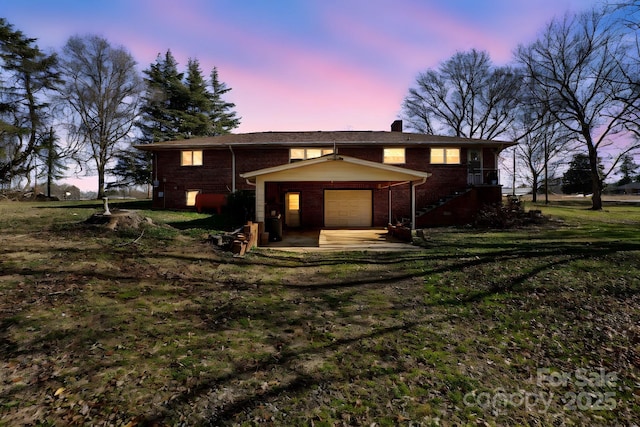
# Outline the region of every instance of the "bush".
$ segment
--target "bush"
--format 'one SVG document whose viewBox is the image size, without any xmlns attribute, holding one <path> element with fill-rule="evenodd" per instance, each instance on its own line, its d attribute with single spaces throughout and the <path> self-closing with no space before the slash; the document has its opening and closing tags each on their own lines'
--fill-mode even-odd
<svg viewBox="0 0 640 427">
<path fill-rule="evenodd" d="M 473 225 L 477 228 L 492 228 L 505 229 L 540 223 L 543 219 L 540 211 L 536 210 L 525 212 L 524 206 L 518 197 L 509 196 L 506 205 L 497 205 L 485 206 L 477 215 Z"/>
<path fill-rule="evenodd" d="M 227 213 L 234 225 L 244 225 L 246 222 L 255 218 L 255 192 L 247 190 L 240 190 L 228 195 L 227 200 Z"/>
</svg>

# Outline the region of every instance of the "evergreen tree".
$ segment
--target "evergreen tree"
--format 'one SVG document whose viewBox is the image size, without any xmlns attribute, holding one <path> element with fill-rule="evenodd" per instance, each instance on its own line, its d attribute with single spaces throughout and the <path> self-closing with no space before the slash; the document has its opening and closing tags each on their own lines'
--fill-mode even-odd
<svg viewBox="0 0 640 427">
<path fill-rule="evenodd" d="M 227 87 L 225 83 L 219 80 L 218 72 L 216 67 L 214 67 L 211 73 L 212 101 L 213 105 L 210 114 L 210 118 L 213 124 L 213 135 L 219 135 L 231 133 L 231 131 L 239 126 L 240 122 L 240 118 L 236 117 L 236 113 L 232 110 L 236 105 L 233 103 L 227 102 L 222 99 L 222 96 L 229 92 L 232 89 Z"/>
<path fill-rule="evenodd" d="M 0 71 L 5 79 L 0 84 L 0 182 L 10 182 L 13 177 L 29 174 L 32 157 L 37 153 L 39 140 L 47 131 L 46 123 L 48 119 L 49 105 L 45 100 L 46 92 L 55 89 L 60 82 L 59 74 L 56 70 L 57 60 L 56 55 L 47 55 L 41 51 L 35 43 L 36 39 L 27 37 L 21 32 L 16 30 L 4 19 L 0 17 Z"/>
<path fill-rule="evenodd" d="M 63 148 L 57 143 L 58 139 L 52 127 L 51 126 L 48 133 L 44 135 L 39 147 L 38 155 L 44 164 L 45 170 L 44 170 L 47 180 L 47 196 L 52 196 L 51 189 L 54 181 L 64 178 L 63 170 L 64 171 L 68 169 L 64 162 Z"/>
<path fill-rule="evenodd" d="M 590 164 L 590 159 L 588 155 L 580 153 L 575 155 L 569 165 L 569 169 L 564 174 L 562 178 L 562 192 L 566 194 L 571 194 L 580 193 L 586 196 L 592 192 L 592 184 Z M 604 167 L 601 163 L 601 159 L 598 159 L 598 164 L 600 171 Z"/>
<path fill-rule="evenodd" d="M 144 81 L 146 86 L 146 91 L 143 97 L 140 118 L 135 125 L 142 131 L 141 143 L 150 143 L 184 138 L 181 127 L 188 105 L 189 92 L 183 81 L 184 75 L 178 71 L 177 62 L 169 49 L 164 56 L 158 55 L 156 62 L 150 65 L 149 69 L 142 71 L 145 75 Z"/>
<path fill-rule="evenodd" d="M 118 153 L 115 167 L 111 170 L 111 174 L 117 177 L 117 181 L 107 185 L 108 188 L 128 187 L 138 185 L 151 185 L 152 181 L 152 154 L 148 152 L 134 149 L 133 147 L 129 147 L 128 150 L 124 150 Z"/>
<path fill-rule="evenodd" d="M 143 135 L 139 143 L 148 143 L 194 137 L 210 136 L 230 133 L 231 130 L 239 126 L 240 120 L 232 110 L 235 104 L 224 101 L 222 96 L 232 90 L 219 80 L 217 68 L 214 67 L 209 84 L 211 91 L 204 78 L 197 58 L 188 60 L 186 76 L 178 71 L 178 64 L 169 49 L 163 57 L 159 55 L 155 62 L 145 72 L 146 92 L 141 110 L 141 117 L 137 124 Z"/>
<path fill-rule="evenodd" d="M 187 108 L 182 130 L 188 136 L 207 136 L 212 134 L 212 129 L 211 122 L 208 115 L 212 108 L 212 96 L 207 89 L 207 84 L 202 74 L 199 63 L 197 59 L 189 59 L 187 67 L 187 74 L 185 83 L 188 90 L 188 95 Z"/>
<path fill-rule="evenodd" d="M 622 178 L 618 181 L 617 185 L 621 186 L 629 183 L 640 178 L 640 175 L 638 175 L 637 171 L 640 166 L 634 162 L 634 160 L 632 156 L 626 153 L 622 158 L 619 171 L 622 176 Z"/>
<path fill-rule="evenodd" d="M 144 72 L 146 88 L 140 117 L 136 125 L 140 129 L 142 136 L 136 143 L 142 144 L 196 137 L 202 137 L 226 134 L 239 125 L 240 121 L 233 109 L 235 104 L 223 101 L 222 96 L 232 90 L 219 80 L 217 69 L 212 70 L 210 83 L 204 79 L 198 59 L 188 60 L 186 75 L 179 72 L 177 63 L 169 49 L 164 56 L 158 55 L 156 61 Z M 117 163 L 112 172 L 119 179 L 109 187 L 147 184 L 151 183 L 151 153 L 129 150 L 120 152 L 117 157 Z"/>
</svg>

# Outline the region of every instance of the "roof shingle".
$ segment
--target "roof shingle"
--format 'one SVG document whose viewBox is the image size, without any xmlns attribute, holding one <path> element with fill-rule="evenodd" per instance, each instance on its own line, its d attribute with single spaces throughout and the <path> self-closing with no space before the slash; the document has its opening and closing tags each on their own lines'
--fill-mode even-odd
<svg viewBox="0 0 640 427">
<path fill-rule="evenodd" d="M 149 144 L 136 145 L 135 147 L 146 151 L 152 151 L 178 149 L 192 149 L 242 147 L 257 147 L 278 146 L 287 147 L 320 145 L 324 146 L 341 145 L 390 145 L 403 146 L 418 145 L 445 146 L 449 145 L 458 146 L 486 146 L 504 148 L 515 145 L 515 142 L 474 139 L 457 137 L 398 132 L 372 131 L 305 131 L 301 132 L 264 132 L 237 134 L 231 134 L 209 137 L 160 142 Z"/>
</svg>

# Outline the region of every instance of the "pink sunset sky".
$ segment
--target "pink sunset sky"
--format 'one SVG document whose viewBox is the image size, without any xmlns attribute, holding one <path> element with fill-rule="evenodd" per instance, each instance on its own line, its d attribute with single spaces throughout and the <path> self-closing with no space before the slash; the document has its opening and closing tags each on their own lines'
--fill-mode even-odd
<svg viewBox="0 0 640 427">
<path fill-rule="evenodd" d="M 520 43 L 529 43 L 552 17 L 594 6 L 596 1 L 580 0 L 321 0 L 2 0 L 2 14 L 14 27 L 35 38 L 42 49 L 59 49 L 71 35 L 98 34 L 130 51 L 142 69 L 148 68 L 158 54 L 170 49 L 184 71 L 188 58 L 198 58 L 206 76 L 217 65 L 222 80 L 232 89 L 226 99 L 235 103 L 242 122 L 237 132 L 280 130 L 388 130 L 390 123 L 399 116 L 402 101 L 419 72 L 436 66 L 457 52 L 474 48 L 488 51 L 495 63 L 509 63 L 514 48 Z"/>
<path fill-rule="evenodd" d="M 284 130 L 386 130 L 401 113 L 401 103 L 420 72 L 437 66 L 456 52 L 472 49 L 487 50 L 496 64 L 508 64 L 517 45 L 533 41 L 548 21 L 569 11 L 580 11 L 601 3 L 597 0 L 235 0 L 1 0 L 0 15 L 29 37 L 37 38 L 43 50 L 58 50 L 71 35 L 98 34 L 130 51 L 141 70 L 148 68 L 158 55 L 170 49 L 184 71 L 188 58 L 197 58 L 206 77 L 216 65 L 221 80 L 233 89 L 225 99 L 236 104 L 235 111 L 243 119 L 237 133 Z"/>
</svg>

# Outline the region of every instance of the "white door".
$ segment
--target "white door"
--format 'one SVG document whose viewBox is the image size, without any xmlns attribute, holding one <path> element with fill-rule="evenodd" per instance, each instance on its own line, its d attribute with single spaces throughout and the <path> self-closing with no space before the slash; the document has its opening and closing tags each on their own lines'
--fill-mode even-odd
<svg viewBox="0 0 640 427">
<path fill-rule="evenodd" d="M 324 190 L 324 217 L 325 227 L 372 227 L 372 190 Z"/>
</svg>

